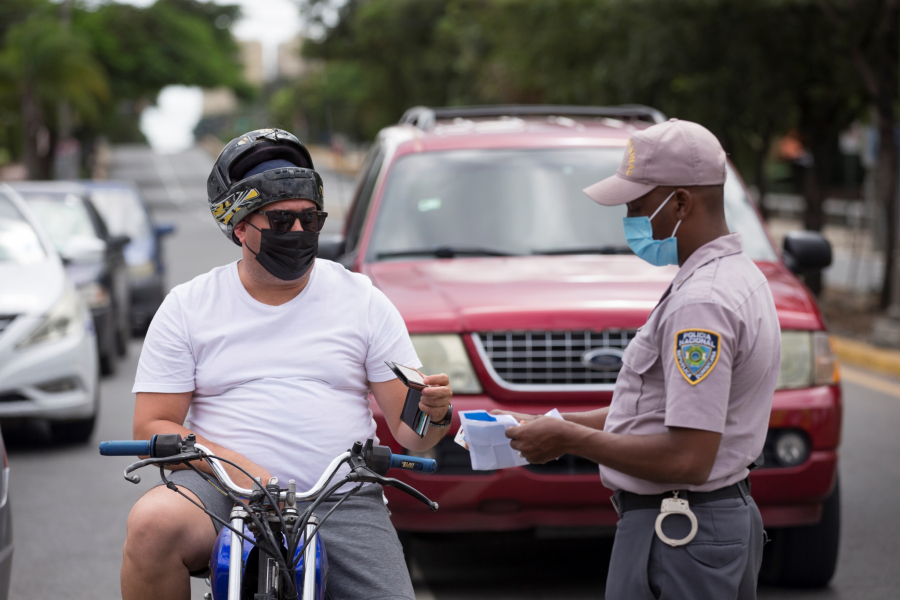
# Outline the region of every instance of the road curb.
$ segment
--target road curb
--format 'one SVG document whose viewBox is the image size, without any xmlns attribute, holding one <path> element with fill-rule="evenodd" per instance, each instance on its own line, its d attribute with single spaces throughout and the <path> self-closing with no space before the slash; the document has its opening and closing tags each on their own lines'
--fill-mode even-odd
<svg viewBox="0 0 900 600">
<path fill-rule="evenodd" d="M 900 377 L 900 351 L 879 348 L 867 343 L 843 337 L 832 336 L 832 344 L 835 352 L 840 362 L 850 365 L 861 367 L 869 370 Z"/>
</svg>

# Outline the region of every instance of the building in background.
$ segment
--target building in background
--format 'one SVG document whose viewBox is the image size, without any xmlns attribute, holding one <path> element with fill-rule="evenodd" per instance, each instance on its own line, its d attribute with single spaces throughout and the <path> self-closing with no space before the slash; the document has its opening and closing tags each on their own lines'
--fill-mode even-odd
<svg viewBox="0 0 900 600">
<path fill-rule="evenodd" d="M 259 41 L 251 40 L 244 40 L 238 42 L 240 48 L 241 58 L 244 68 L 244 77 L 246 81 L 252 85 L 259 86 L 263 85 L 265 81 L 263 61 L 263 50 L 262 45 Z"/>
<path fill-rule="evenodd" d="M 303 43 L 303 36 L 299 34 L 287 42 L 279 44 L 277 48 L 277 55 L 276 78 L 288 80 L 298 78 L 304 75 L 308 71 L 309 67 L 308 61 L 301 56 L 301 52 Z"/>
</svg>

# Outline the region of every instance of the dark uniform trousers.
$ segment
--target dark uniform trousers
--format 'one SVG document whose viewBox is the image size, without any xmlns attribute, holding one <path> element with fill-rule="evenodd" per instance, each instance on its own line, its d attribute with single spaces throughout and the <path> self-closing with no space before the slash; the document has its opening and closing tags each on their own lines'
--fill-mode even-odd
<svg viewBox="0 0 900 600">
<path fill-rule="evenodd" d="M 751 496 L 746 495 L 741 498 L 729 498 L 690 507 L 698 522 L 698 530 L 694 539 L 685 546 L 672 547 L 662 542 L 655 532 L 655 523 L 660 511 L 655 509 L 630 510 L 621 515 L 617 526 L 606 589 L 605 600 L 750 600 L 756 598 L 757 579 L 761 563 L 765 534 L 759 510 Z M 665 518 L 662 525 L 663 532 L 671 539 L 680 540 L 689 534 L 691 526 L 687 516 L 675 514 Z"/>
</svg>

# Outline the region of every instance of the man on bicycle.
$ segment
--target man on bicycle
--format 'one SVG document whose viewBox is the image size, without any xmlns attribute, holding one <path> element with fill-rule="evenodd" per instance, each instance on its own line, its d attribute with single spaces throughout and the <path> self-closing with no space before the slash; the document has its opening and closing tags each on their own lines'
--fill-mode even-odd
<svg viewBox="0 0 900 600">
<path fill-rule="evenodd" d="M 452 413 L 448 376 L 429 375 L 419 408 L 431 415 L 432 426 L 422 439 L 400 420 L 407 389 L 384 363 L 388 360 L 416 368 L 421 367 L 399 312 L 365 276 L 349 272 L 337 263 L 316 260 L 318 235 L 325 220 L 322 182 L 305 147 L 290 133 L 276 129 L 254 130 L 228 143 L 216 161 L 207 183 L 210 211 L 226 237 L 242 247 L 242 260 L 215 269 L 171 290 L 147 332 L 133 390 L 136 398 L 133 432 L 135 439 L 148 439 L 155 434 L 191 432 L 215 454 L 235 462 L 266 484 L 274 476 L 283 487 L 292 478 L 300 491 L 311 488 L 333 458 L 357 441 L 376 436 L 368 395 L 371 390 L 395 438 L 403 447 L 419 452 L 434 446 L 447 431 Z M 205 571 L 220 526 L 198 508 L 163 486 L 145 493 L 129 514 L 122 569 L 123 599 L 190 599 L 189 574 Z M 414 598 L 402 550 L 378 485 L 371 484 L 349 499 L 323 524 L 320 533 L 327 546 L 330 565 L 327 592 L 331 598 Z M 227 521 L 232 505 L 222 492 L 191 470 L 174 471 L 171 478 L 187 495 Z M 251 488 L 251 482 L 234 467 L 225 467 L 236 484 Z"/>
</svg>

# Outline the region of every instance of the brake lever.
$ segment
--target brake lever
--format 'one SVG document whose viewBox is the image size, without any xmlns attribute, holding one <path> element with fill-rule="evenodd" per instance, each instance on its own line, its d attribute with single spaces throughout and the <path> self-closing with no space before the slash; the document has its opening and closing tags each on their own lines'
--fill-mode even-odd
<svg viewBox="0 0 900 600">
<path fill-rule="evenodd" d="M 139 484 L 142 478 L 138 475 L 131 475 L 132 472 L 149 465 L 162 464 L 173 464 L 202 459 L 202 454 L 198 451 L 184 452 L 177 455 L 157 458 L 149 458 L 133 463 L 126 468 L 124 472 L 124 478 L 134 484 Z"/>
<path fill-rule="evenodd" d="M 428 506 L 433 512 L 438 510 L 439 504 L 432 501 L 423 494 L 411 486 L 399 480 L 393 478 L 385 477 L 376 473 L 363 464 L 361 465 L 352 467 L 352 472 L 348 475 L 349 481 L 354 481 L 374 483 L 378 483 L 382 485 L 396 488 L 417 499 Z"/>
<path fill-rule="evenodd" d="M 379 483 L 384 486 L 385 485 L 396 488 L 417 499 L 428 506 L 432 512 L 437 511 L 439 507 L 438 503 L 432 501 L 419 491 L 404 482 L 394 478 L 384 477 L 380 477 Z"/>
</svg>

